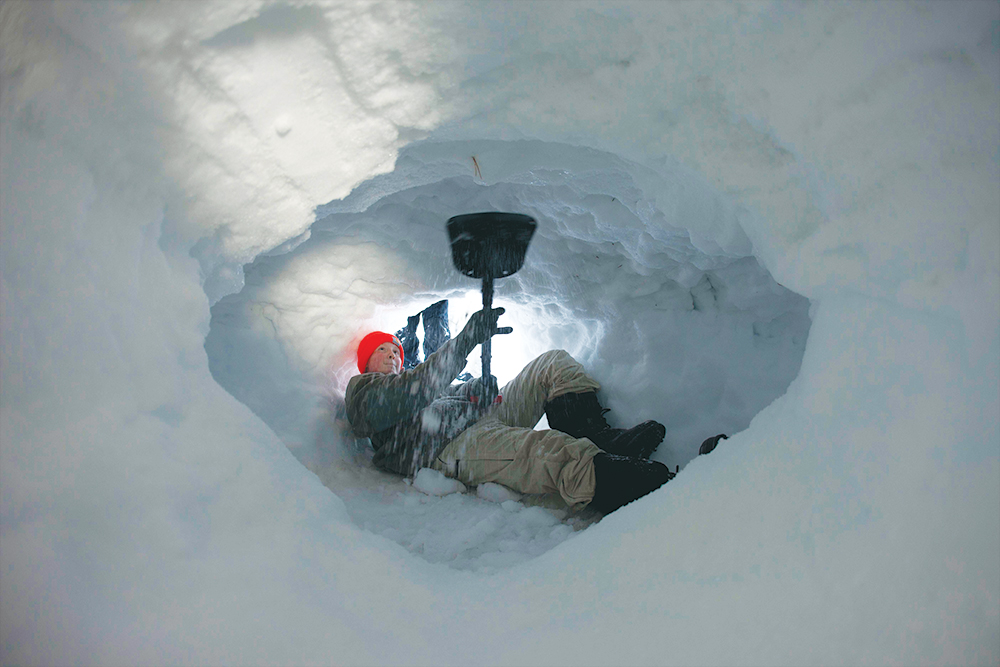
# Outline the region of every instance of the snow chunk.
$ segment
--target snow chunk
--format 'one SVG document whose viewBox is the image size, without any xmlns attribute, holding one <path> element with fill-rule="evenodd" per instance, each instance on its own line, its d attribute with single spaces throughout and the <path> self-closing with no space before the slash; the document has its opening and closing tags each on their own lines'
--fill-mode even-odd
<svg viewBox="0 0 1000 667">
<path fill-rule="evenodd" d="M 429 468 L 421 468 L 414 478 L 413 486 L 420 491 L 428 495 L 439 496 L 443 496 L 455 493 L 464 493 L 466 490 L 466 486 L 456 479 L 449 478 L 439 472 Z"/>
<path fill-rule="evenodd" d="M 488 482 L 477 486 L 477 496 L 482 499 L 492 502 L 502 504 L 509 501 L 521 501 L 522 495 L 505 486 L 494 483 Z"/>
</svg>

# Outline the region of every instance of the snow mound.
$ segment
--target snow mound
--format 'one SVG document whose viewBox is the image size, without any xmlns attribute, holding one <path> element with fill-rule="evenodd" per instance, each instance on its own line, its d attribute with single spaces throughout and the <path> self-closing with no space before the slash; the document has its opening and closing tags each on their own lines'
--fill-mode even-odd
<svg viewBox="0 0 1000 667">
<path fill-rule="evenodd" d="M 491 502 L 503 504 L 512 501 L 521 501 L 522 495 L 502 485 L 488 482 L 477 486 L 477 497 Z"/>
</svg>

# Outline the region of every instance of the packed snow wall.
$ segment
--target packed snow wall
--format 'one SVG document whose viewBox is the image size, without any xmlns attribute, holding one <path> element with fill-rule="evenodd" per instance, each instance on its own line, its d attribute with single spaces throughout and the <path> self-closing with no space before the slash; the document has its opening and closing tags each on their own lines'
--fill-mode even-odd
<svg viewBox="0 0 1000 667">
<path fill-rule="evenodd" d="M 476 4 L 172 3 L 14 3 L 2 11 L 2 288 L 0 408 L 0 630 L 4 663 L 136 662 L 617 664 L 938 662 L 995 664 L 1000 654 L 1000 341 L 1000 240 L 998 172 L 1000 12 L 995 4 L 492 4 L 488 13 Z M 699 256 L 747 264 L 736 276 L 766 278 L 810 300 L 810 327 L 800 370 L 785 392 L 713 456 L 695 460 L 669 485 L 527 562 L 485 576 L 434 565 L 355 525 L 340 498 L 305 468 L 269 426 L 214 381 L 205 349 L 213 306 L 243 288 L 243 265 L 265 256 L 301 258 L 326 219 L 358 249 L 331 266 L 359 279 L 343 296 L 360 320 L 308 335 L 308 322 L 283 329 L 306 361 L 344 366 L 352 333 L 417 303 L 461 288 L 431 273 L 431 238 L 371 239 L 359 229 L 403 230 L 387 209 L 371 228 L 359 217 L 415 188 L 465 212 L 459 193 L 475 191 L 501 204 L 528 194 L 532 174 L 538 187 L 597 197 L 560 215 L 538 258 L 567 265 L 593 247 L 621 256 L 621 276 L 584 275 L 584 290 L 544 282 L 556 269 L 518 277 L 523 293 L 552 295 L 579 309 L 552 343 L 598 334 L 624 349 L 595 349 L 588 361 L 617 388 L 629 387 L 634 359 L 658 347 L 658 320 L 643 318 L 656 281 L 666 297 L 693 293 L 655 254 L 687 244 Z M 618 404 L 618 412 L 655 416 L 655 395 Z M 639 192 L 627 217 L 615 213 L 616 192 Z M 691 200 L 712 204 L 711 216 L 676 210 Z M 435 192 L 427 186 L 465 178 L 468 184 Z M 613 313 L 634 316 L 627 337 Z M 629 179 L 608 185 L 615 164 Z M 619 296 L 610 310 L 599 303 L 608 291 Z M 623 251 L 607 245 L 619 236 L 631 239 Z"/>
</svg>

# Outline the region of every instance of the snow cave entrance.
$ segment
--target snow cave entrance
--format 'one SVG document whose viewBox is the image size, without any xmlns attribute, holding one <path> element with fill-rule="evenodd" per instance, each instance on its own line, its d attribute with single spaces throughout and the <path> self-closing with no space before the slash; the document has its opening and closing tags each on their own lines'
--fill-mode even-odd
<svg viewBox="0 0 1000 667">
<path fill-rule="evenodd" d="M 720 432 L 735 434 L 746 428 L 754 415 L 784 393 L 798 373 L 810 325 L 809 300 L 777 284 L 757 260 L 739 224 L 740 209 L 695 175 L 674 164 L 656 172 L 593 149 L 535 141 L 414 143 L 401 152 L 394 171 L 364 182 L 345 198 L 319 208 L 310 232 L 243 266 L 244 288 L 215 302 L 205 345 L 214 379 L 259 416 L 278 434 L 296 457 L 342 499 L 358 526 L 394 541 L 426 559 L 460 569 L 488 572 L 515 565 L 549 550 L 592 522 L 593 515 L 569 515 L 555 498 L 513 498 L 497 487 L 440 495 L 440 485 L 400 479 L 373 469 L 368 443 L 352 437 L 343 414 L 343 390 L 355 370 L 354 349 L 361 336 L 374 329 L 397 332 L 411 316 L 437 300 L 448 298 L 452 333 L 457 335 L 469 314 L 481 307 L 478 283 L 453 269 L 444 222 L 454 214 L 487 210 L 523 211 L 540 221 L 522 270 L 497 282 L 495 303 L 508 309 L 504 317 L 515 333 L 494 339 L 493 370 L 502 385 L 535 355 L 559 347 L 571 353 L 602 383 L 602 399 L 613 427 L 653 418 L 667 425 L 667 437 L 653 458 L 683 469 L 704 438 Z M 479 375 L 478 347 L 465 370 Z"/>
</svg>

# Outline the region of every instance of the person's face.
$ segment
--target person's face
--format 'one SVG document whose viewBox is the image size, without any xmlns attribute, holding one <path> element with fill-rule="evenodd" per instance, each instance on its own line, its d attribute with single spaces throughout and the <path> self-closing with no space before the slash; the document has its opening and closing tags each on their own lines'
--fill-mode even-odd
<svg viewBox="0 0 1000 667">
<path fill-rule="evenodd" d="M 374 372 L 390 374 L 397 374 L 401 372 L 402 361 L 398 347 L 392 343 L 387 342 L 378 346 L 369 359 L 366 368 L 366 372 Z"/>
</svg>

